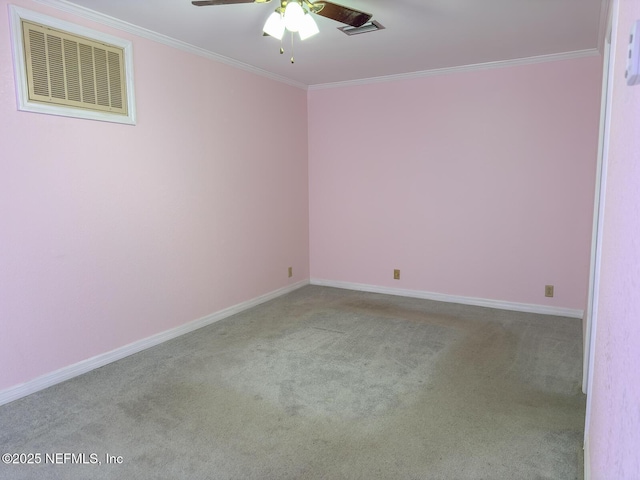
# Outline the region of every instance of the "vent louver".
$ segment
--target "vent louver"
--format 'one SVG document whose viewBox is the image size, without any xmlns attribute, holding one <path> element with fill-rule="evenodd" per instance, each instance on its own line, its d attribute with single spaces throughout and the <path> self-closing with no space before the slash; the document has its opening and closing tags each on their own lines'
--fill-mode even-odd
<svg viewBox="0 0 640 480">
<path fill-rule="evenodd" d="M 350 36 L 366 33 L 386 29 L 383 25 L 378 22 L 374 20 L 364 24 L 359 27 L 355 27 L 349 26 L 340 27 L 337 29 Z"/>
<path fill-rule="evenodd" d="M 127 110 L 124 53 L 122 49 L 113 45 L 109 45 L 23 20 L 22 27 L 29 100 L 38 102 L 124 115 L 128 114 Z"/>
<path fill-rule="evenodd" d="M 122 38 L 13 5 L 8 5 L 9 14 L 17 106 L 20 111 L 132 125 L 136 125 L 135 85 L 133 71 L 133 42 Z"/>
</svg>

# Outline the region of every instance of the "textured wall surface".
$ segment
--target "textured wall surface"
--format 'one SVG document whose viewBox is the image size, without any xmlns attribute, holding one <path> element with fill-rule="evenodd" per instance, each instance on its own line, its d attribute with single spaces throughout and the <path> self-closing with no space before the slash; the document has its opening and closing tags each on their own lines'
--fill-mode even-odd
<svg viewBox="0 0 640 480">
<path fill-rule="evenodd" d="M 598 316 L 589 437 L 591 479 L 640 479 L 640 86 L 627 87 L 624 76 L 629 34 L 632 24 L 640 18 L 640 4 L 635 0 L 620 0 L 617 27 L 613 32 L 612 56 L 614 60 L 613 87 L 607 173 Z"/>
<path fill-rule="evenodd" d="M 16 111 L 6 0 L 0 0 L 0 72 L 0 390 L 172 328 L 293 283 L 308 278 L 308 230 L 307 105 L 306 92 L 222 64 L 20 0 L 11 3 L 133 40 L 138 124 L 130 126 Z M 284 123 L 292 134 L 286 145 L 273 140 Z M 287 266 L 293 266 L 294 278 L 287 278 Z"/>
<path fill-rule="evenodd" d="M 311 278 L 325 279 L 504 301 L 580 309 L 586 304 L 598 128 L 601 57 L 595 57 L 453 74 L 387 83 L 327 90 L 311 90 L 309 97 Z M 544 298 L 544 285 L 555 284 L 555 298 Z M 392 269 L 401 268 L 401 281 L 392 280 Z"/>
</svg>

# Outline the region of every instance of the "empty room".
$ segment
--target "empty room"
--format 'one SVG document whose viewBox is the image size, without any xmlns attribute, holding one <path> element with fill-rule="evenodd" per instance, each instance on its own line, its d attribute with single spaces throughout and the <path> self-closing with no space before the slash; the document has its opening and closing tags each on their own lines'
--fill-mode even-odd
<svg viewBox="0 0 640 480">
<path fill-rule="evenodd" d="M 640 167 L 640 4 L 635 0 L 474 1 L 346 0 L 342 2 L 219 0 L 194 1 L 0 0 L 0 479 L 640 479 Z"/>
</svg>

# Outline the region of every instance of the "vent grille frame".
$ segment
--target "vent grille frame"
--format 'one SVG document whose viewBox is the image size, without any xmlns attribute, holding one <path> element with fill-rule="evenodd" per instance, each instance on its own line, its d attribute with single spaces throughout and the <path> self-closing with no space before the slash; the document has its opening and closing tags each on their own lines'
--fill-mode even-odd
<svg viewBox="0 0 640 480">
<path fill-rule="evenodd" d="M 336 28 L 349 36 L 373 32 L 385 29 L 385 27 L 376 20 L 373 20 L 364 24 L 359 27 L 353 27 L 348 25 L 346 26 Z"/>
<path fill-rule="evenodd" d="M 13 58 L 18 110 L 23 111 L 135 125 L 136 115 L 133 70 L 132 42 L 19 7 L 10 4 L 10 22 L 13 47 Z"/>
</svg>

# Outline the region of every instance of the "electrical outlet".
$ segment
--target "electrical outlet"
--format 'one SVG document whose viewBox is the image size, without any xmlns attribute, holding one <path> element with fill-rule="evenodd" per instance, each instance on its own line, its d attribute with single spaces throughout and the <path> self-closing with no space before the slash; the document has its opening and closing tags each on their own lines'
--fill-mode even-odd
<svg viewBox="0 0 640 480">
<path fill-rule="evenodd" d="M 292 267 L 288 267 L 288 276 L 290 279 L 293 275 Z"/>
<path fill-rule="evenodd" d="M 545 285 L 545 297 L 553 297 L 554 295 L 554 286 L 552 285 Z"/>
<path fill-rule="evenodd" d="M 400 270 L 398 269 L 394 269 L 393 276 L 393 277 L 395 280 L 399 280 L 400 278 Z"/>
</svg>

